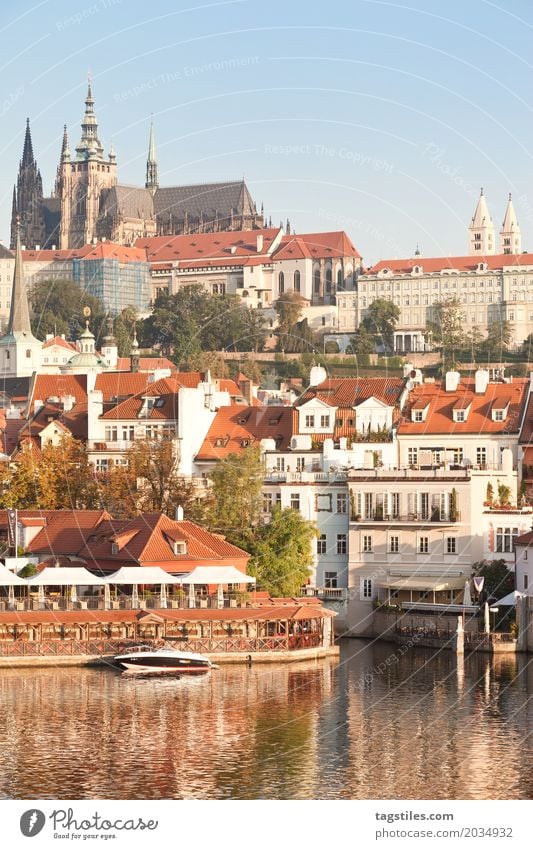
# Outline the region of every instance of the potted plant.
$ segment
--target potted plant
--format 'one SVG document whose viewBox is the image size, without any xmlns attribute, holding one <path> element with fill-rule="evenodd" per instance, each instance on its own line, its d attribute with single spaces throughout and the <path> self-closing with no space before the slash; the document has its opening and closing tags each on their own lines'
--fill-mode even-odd
<svg viewBox="0 0 533 849">
<path fill-rule="evenodd" d="M 456 522 L 458 518 L 457 501 L 457 489 L 453 488 L 450 495 L 450 502 L 449 506 L 450 520 L 452 522 Z"/>
</svg>

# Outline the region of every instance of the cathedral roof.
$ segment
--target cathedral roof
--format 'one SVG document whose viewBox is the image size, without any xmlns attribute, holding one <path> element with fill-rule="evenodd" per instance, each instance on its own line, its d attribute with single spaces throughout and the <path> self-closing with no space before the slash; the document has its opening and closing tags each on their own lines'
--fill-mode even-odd
<svg viewBox="0 0 533 849">
<path fill-rule="evenodd" d="M 100 207 L 100 217 L 119 215 L 126 218 L 149 220 L 154 218 L 154 202 L 152 194 L 148 189 L 117 184 L 111 188 L 103 192 Z"/>
<path fill-rule="evenodd" d="M 154 203 L 156 216 L 167 217 L 171 214 L 174 219 L 184 220 L 186 212 L 189 218 L 195 219 L 201 216 L 206 222 L 215 220 L 217 215 L 222 218 L 229 217 L 232 211 L 236 215 L 253 215 L 255 211 L 254 202 L 244 181 L 203 184 L 185 186 L 161 187 L 156 190 L 154 197 Z"/>
</svg>

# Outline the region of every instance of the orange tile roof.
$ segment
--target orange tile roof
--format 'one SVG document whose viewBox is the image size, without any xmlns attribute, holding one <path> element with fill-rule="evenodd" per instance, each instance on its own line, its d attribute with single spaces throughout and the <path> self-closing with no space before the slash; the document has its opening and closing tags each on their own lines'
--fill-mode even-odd
<svg viewBox="0 0 533 849">
<path fill-rule="evenodd" d="M 176 371 L 177 367 L 172 361 L 165 357 L 139 357 L 139 371 L 148 372 L 163 369 L 169 369 L 172 371 Z M 117 360 L 116 370 L 129 372 L 131 369 L 131 357 L 118 357 Z"/>
<path fill-rule="evenodd" d="M 116 371 L 116 372 L 105 371 L 96 376 L 95 389 L 103 393 L 104 402 L 109 402 L 115 399 L 128 397 L 139 393 L 144 390 L 149 383 L 149 372 L 140 372 L 136 373 Z"/>
<path fill-rule="evenodd" d="M 56 250 L 47 249 L 43 250 L 24 250 L 22 254 L 24 263 L 39 262 L 66 261 L 74 259 L 116 259 L 121 262 L 147 262 L 145 249 L 139 246 L 133 247 L 128 247 L 109 242 L 98 242 L 97 245 L 88 244 L 76 249 Z"/>
<path fill-rule="evenodd" d="M 313 258 L 344 257 L 354 257 L 360 260 L 361 256 L 347 235 L 344 231 L 331 231 L 333 232 L 312 233 L 293 235 L 286 235 L 282 238 L 280 248 L 274 254 L 274 260 L 295 258 L 290 253 L 291 249 L 302 252 L 302 256 L 309 256 Z"/>
<path fill-rule="evenodd" d="M 111 517 L 105 510 L 65 510 L 63 511 L 45 511 L 46 525 L 28 545 L 27 552 L 34 553 L 76 555 L 83 545 L 88 534 L 102 521 Z M 36 511 L 37 515 L 42 515 Z"/>
<path fill-rule="evenodd" d="M 489 383 L 486 392 L 482 394 L 474 394 L 475 382 L 473 378 L 462 378 L 457 390 L 453 392 L 447 392 L 441 383 L 418 385 L 410 392 L 408 400 L 404 408 L 398 431 L 400 436 L 413 434 L 512 433 L 518 432 L 528 393 L 529 380 L 516 377 L 512 383 Z M 411 422 L 411 406 L 422 399 L 430 402 L 425 422 Z M 509 409 L 505 421 L 493 421 L 491 414 L 492 408 L 500 408 L 504 400 L 509 402 Z M 465 404 L 472 403 L 466 422 L 453 422 L 453 409 L 463 409 Z"/>
<path fill-rule="evenodd" d="M 183 385 L 174 377 L 168 377 L 149 384 L 138 394 L 126 399 L 103 414 L 100 418 L 108 420 L 138 419 L 145 405 L 145 397 L 152 397 L 160 400 L 160 406 L 153 406 L 142 415 L 143 419 L 158 420 L 175 420 L 178 412 L 178 394 Z"/>
<path fill-rule="evenodd" d="M 259 407 L 237 405 L 219 409 L 195 460 L 220 460 L 232 453 L 240 453 L 249 445 L 256 444 L 266 438 L 274 439 L 279 450 L 288 450 L 293 432 L 292 407 L 263 406 Z"/>
<path fill-rule="evenodd" d="M 248 553 L 229 543 L 221 536 L 214 534 L 187 520 L 175 521 L 161 513 L 145 513 L 128 522 L 122 522 L 117 530 L 113 529 L 113 521 L 96 529 L 93 533 L 88 535 L 85 544 L 78 552 L 80 556 L 95 563 L 108 570 L 116 569 L 125 564 L 152 565 L 156 563 L 170 571 L 190 571 L 201 562 L 212 561 L 218 562 L 222 565 L 234 565 L 238 568 L 250 558 Z M 177 539 L 187 542 L 187 553 L 175 555 L 171 542 Z M 120 550 L 113 555 L 112 543 L 118 544 Z"/>
<path fill-rule="evenodd" d="M 416 265 L 426 273 L 434 273 L 449 269 L 475 272 L 480 263 L 485 263 L 489 270 L 500 270 L 505 267 L 519 266 L 533 266 L 533 254 L 529 253 L 521 254 L 503 254 L 487 256 L 475 256 L 429 257 L 418 257 L 406 259 L 386 259 L 380 261 L 365 271 L 365 275 L 375 275 L 384 269 L 388 269 L 396 274 L 403 274 L 410 275 Z"/>
<path fill-rule="evenodd" d="M 528 398 L 527 407 L 519 440 L 520 444 L 527 445 L 532 442 L 533 436 L 533 393 L 531 393 Z"/>
<path fill-rule="evenodd" d="M 183 263 L 189 261 L 191 266 L 211 262 L 215 259 L 229 262 L 260 254 L 267 260 L 272 243 L 279 233 L 279 228 L 267 228 L 262 230 L 244 231 L 233 231 L 175 236 L 162 236 L 138 239 L 135 244 L 137 248 L 146 249 L 148 258 L 151 263 L 169 261 Z M 263 246 L 261 252 L 257 251 L 257 236 L 263 236 Z"/>
<path fill-rule="evenodd" d="M 87 402 L 87 396 L 86 388 L 87 384 L 85 375 L 55 374 L 37 374 L 33 385 L 33 389 L 31 399 L 31 411 L 33 412 L 34 401 L 38 399 L 44 401 L 50 398 L 59 398 L 69 395 L 73 396 L 77 402 Z"/>
<path fill-rule="evenodd" d="M 307 389 L 297 401 L 297 406 L 300 406 L 313 398 L 317 398 L 327 404 L 334 407 L 347 407 L 352 408 L 360 403 L 373 397 L 391 406 L 396 406 L 405 385 L 405 380 L 400 378 L 356 378 L 329 378 L 318 386 Z"/>
<path fill-rule="evenodd" d="M 75 344 L 68 341 L 60 336 L 57 335 L 43 343 L 42 348 L 45 349 L 56 345 L 60 347 L 68 349 L 69 351 L 76 352 L 78 350 Z"/>
</svg>

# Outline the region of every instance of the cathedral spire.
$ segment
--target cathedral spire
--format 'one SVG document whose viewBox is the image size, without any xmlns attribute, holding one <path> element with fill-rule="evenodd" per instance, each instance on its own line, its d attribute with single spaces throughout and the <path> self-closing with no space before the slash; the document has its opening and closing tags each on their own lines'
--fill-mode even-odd
<svg viewBox="0 0 533 849">
<path fill-rule="evenodd" d="M 152 120 L 150 127 L 149 146 L 146 168 L 146 177 L 145 188 L 151 190 L 153 193 L 158 187 L 158 169 L 153 122 Z"/>
<path fill-rule="evenodd" d="M 85 111 L 81 126 L 82 130 L 81 140 L 76 148 L 77 160 L 85 160 L 93 157 L 102 160 L 104 152 L 103 147 L 98 137 L 98 125 L 94 110 L 94 99 L 92 93 L 92 88 L 90 78 L 85 102 Z"/>
<path fill-rule="evenodd" d="M 7 331 L 7 335 L 14 336 L 21 333 L 32 337 L 28 302 L 24 279 L 22 254 L 20 236 L 20 222 L 18 222 L 16 233 L 16 244 L 14 274 L 11 297 L 10 313 Z"/>
<path fill-rule="evenodd" d="M 25 137 L 21 165 L 23 169 L 30 167 L 34 162 L 34 157 L 32 143 L 29 116 L 26 120 L 26 124 Z"/>
<path fill-rule="evenodd" d="M 62 167 L 65 157 L 65 153 L 68 149 L 67 125 L 65 123 L 64 128 L 61 150 L 59 161 L 56 172 L 56 177 L 54 191 L 54 197 L 61 197 L 62 175 Z"/>
<path fill-rule="evenodd" d="M 493 222 L 486 201 L 483 188 L 481 188 L 480 195 L 469 229 L 469 254 L 478 256 L 493 255 L 495 252 L 495 234 Z"/>
</svg>

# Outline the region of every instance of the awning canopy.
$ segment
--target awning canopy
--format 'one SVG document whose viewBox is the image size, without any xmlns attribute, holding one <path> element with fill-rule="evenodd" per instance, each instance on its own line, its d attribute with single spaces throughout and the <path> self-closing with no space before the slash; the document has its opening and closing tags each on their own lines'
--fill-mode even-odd
<svg viewBox="0 0 533 849">
<path fill-rule="evenodd" d="M 181 578 L 183 584 L 191 584 L 225 585 L 229 584 L 256 583 L 256 579 L 242 572 L 233 566 L 198 566 L 189 573 Z"/>
<path fill-rule="evenodd" d="M 159 567 L 125 566 L 115 572 L 105 576 L 102 580 L 103 583 L 113 584 L 136 585 L 169 584 L 181 584 L 183 576 L 176 576 L 168 573 Z"/>
<path fill-rule="evenodd" d="M 0 566 L 0 586 L 20 586 L 22 585 L 27 586 L 27 580 L 19 576 L 4 566 Z"/>
<path fill-rule="evenodd" d="M 490 606 L 512 606 L 516 605 L 518 599 L 523 598 L 525 594 L 515 590 L 493 604 Z"/>
<path fill-rule="evenodd" d="M 465 581 L 465 576 L 426 576 L 415 575 L 411 576 L 391 576 L 377 583 L 379 587 L 398 590 L 442 591 L 454 589 L 464 589 Z"/>
<path fill-rule="evenodd" d="M 96 576 L 83 567 L 46 567 L 41 572 L 34 576 L 27 579 L 26 583 L 30 588 L 33 586 L 68 586 L 105 585 L 105 579 Z"/>
</svg>

